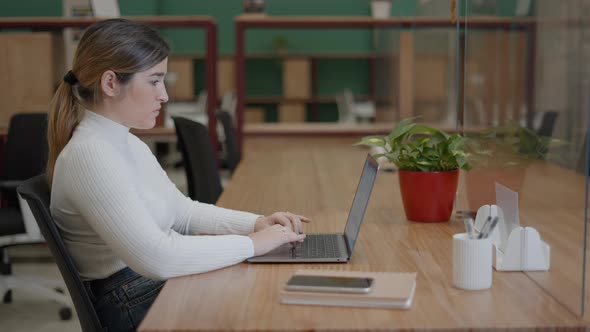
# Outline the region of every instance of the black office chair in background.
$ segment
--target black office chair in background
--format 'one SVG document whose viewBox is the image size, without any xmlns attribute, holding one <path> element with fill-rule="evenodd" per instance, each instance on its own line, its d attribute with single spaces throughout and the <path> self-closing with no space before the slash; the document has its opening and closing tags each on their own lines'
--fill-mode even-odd
<svg viewBox="0 0 590 332">
<path fill-rule="evenodd" d="M 203 124 L 181 117 L 173 117 L 184 166 L 187 180 L 189 197 L 194 200 L 205 203 L 214 204 L 221 194 L 222 190 L 221 182 L 217 165 L 217 160 L 210 143 L 207 129 Z"/>
<path fill-rule="evenodd" d="M 221 144 L 222 150 L 221 148 L 222 154 L 221 163 L 220 167 L 229 170 L 232 174 L 239 163 L 241 159 L 241 155 L 239 150 L 235 128 L 233 124 L 233 119 L 229 112 L 220 109 L 216 111 L 216 116 L 218 120 L 221 124 L 223 128 L 224 136 L 224 140 Z"/>
<path fill-rule="evenodd" d="M 7 139 L 4 151 L 3 162 L 0 174 L 0 194 L 5 204 L 14 206 L 17 201 L 16 196 L 16 188 L 23 181 L 33 176 L 44 172 L 47 159 L 47 113 L 22 113 L 16 114 L 10 119 Z"/>
<path fill-rule="evenodd" d="M 558 112 L 554 111 L 545 111 L 547 112 L 543 112 L 540 125 L 538 129 L 537 128 L 537 133 L 539 136 L 552 137 L 556 121 L 558 116 Z"/>
<path fill-rule="evenodd" d="M 91 300 L 69 253 L 58 230 L 54 220 L 50 212 L 50 193 L 45 174 L 41 174 L 26 181 L 18 188 L 18 192 L 26 201 L 30 207 L 33 215 L 41 232 L 44 237 L 61 273 L 72 299 L 83 331 L 88 332 L 102 331 L 102 327 L 99 320 Z"/>
<path fill-rule="evenodd" d="M 63 281 L 40 278 L 36 276 L 12 275 L 12 265 L 7 249 L 14 246 L 36 244 L 45 242 L 27 205 L 17 195 L 17 187 L 25 180 L 44 172 L 47 158 L 47 142 L 46 138 L 47 124 L 47 113 L 26 113 L 14 115 L 10 121 L 8 135 L 4 151 L 2 170 L 0 177 L 0 196 L 3 202 L 0 212 L 0 294 L 3 298 L 4 303 L 12 303 L 12 289 L 19 289 L 40 295 L 58 302 L 64 305 L 59 312 L 61 319 L 69 319 L 71 315 L 71 301 L 63 292 Z"/>
</svg>

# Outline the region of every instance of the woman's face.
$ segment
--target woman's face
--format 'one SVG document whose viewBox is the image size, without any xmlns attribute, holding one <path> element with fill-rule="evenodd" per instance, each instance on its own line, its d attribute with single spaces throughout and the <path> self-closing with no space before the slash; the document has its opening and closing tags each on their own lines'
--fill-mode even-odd
<svg viewBox="0 0 590 332">
<path fill-rule="evenodd" d="M 161 108 L 161 104 L 168 101 L 168 97 L 164 83 L 164 77 L 167 71 L 167 62 L 167 58 L 148 70 L 134 74 L 129 82 L 123 88 L 119 99 L 116 104 L 116 111 L 119 122 L 127 127 L 141 129 L 149 129 L 154 127 Z"/>
</svg>

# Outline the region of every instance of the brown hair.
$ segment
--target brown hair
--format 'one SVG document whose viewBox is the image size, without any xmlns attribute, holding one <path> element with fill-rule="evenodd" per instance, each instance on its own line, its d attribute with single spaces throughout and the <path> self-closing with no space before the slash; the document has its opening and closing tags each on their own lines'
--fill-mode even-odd
<svg viewBox="0 0 590 332">
<path fill-rule="evenodd" d="M 122 19 L 111 19 L 98 22 L 87 28 L 80 41 L 75 54 L 71 73 L 75 78 L 66 76 L 59 86 L 51 101 L 49 113 L 48 134 L 48 141 L 49 151 L 47 169 L 48 182 L 51 187 L 56 159 L 72 136 L 74 130 L 80 121 L 83 108 L 93 108 L 101 102 L 102 96 L 100 85 L 101 75 L 108 70 L 113 70 L 119 82 L 126 84 L 130 81 L 134 74 L 151 68 L 168 57 L 170 50 L 169 46 L 156 30 L 144 24 Z"/>
</svg>

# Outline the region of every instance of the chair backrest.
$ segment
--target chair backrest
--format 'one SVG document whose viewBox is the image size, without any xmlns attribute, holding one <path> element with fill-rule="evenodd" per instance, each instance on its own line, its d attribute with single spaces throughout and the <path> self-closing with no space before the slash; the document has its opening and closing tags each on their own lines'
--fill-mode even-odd
<svg viewBox="0 0 590 332">
<path fill-rule="evenodd" d="M 237 139 L 233 122 L 232 117 L 229 112 L 222 110 L 217 110 L 216 115 L 218 120 L 222 124 L 225 138 L 224 144 L 222 144 L 224 152 L 224 165 L 222 165 L 233 172 L 239 163 L 241 159 L 241 155 L 238 146 Z"/>
<path fill-rule="evenodd" d="M 221 182 L 217 165 L 217 161 L 209 140 L 207 128 L 203 124 L 181 117 L 173 117 L 180 148 L 186 173 L 189 195 L 194 200 L 205 203 L 214 204 L 221 194 L 222 190 Z"/>
<path fill-rule="evenodd" d="M 553 131 L 558 114 L 556 111 L 546 111 L 548 112 L 544 112 L 542 118 L 540 126 L 536 133 L 540 136 L 552 137 Z"/>
<path fill-rule="evenodd" d="M 201 90 L 198 95 L 196 104 L 196 112 L 199 113 L 206 113 L 207 107 L 207 90 Z"/>
<path fill-rule="evenodd" d="M 353 94 L 351 90 L 347 88 L 348 89 L 345 89 L 343 93 L 344 99 L 346 106 L 350 112 L 354 113 L 354 103 L 355 103 Z"/>
<path fill-rule="evenodd" d="M 338 121 L 341 123 L 355 123 L 354 108 L 354 102 L 353 98 L 352 93 L 349 89 L 345 89 L 345 91 L 341 94 L 336 96 L 336 100 L 338 111 L 339 117 Z"/>
<path fill-rule="evenodd" d="M 81 279 L 79 274 L 58 230 L 54 220 L 50 212 L 50 193 L 45 174 L 41 174 L 23 182 L 18 188 L 18 192 L 27 202 L 58 266 L 61 274 L 71 295 L 83 331 L 102 331 L 101 325 L 91 300 Z"/>
<path fill-rule="evenodd" d="M 229 113 L 232 118 L 233 121 L 234 119 L 234 125 L 235 123 L 236 98 L 235 93 L 232 89 L 231 91 L 225 92 L 222 98 L 221 105 L 220 104 L 221 109 Z"/>
<path fill-rule="evenodd" d="M 47 113 L 20 113 L 13 116 L 10 121 L 7 139 L 5 147 L 2 168 L 0 175 L 0 181 L 12 181 L 25 180 L 44 172 L 47 160 Z"/>
</svg>

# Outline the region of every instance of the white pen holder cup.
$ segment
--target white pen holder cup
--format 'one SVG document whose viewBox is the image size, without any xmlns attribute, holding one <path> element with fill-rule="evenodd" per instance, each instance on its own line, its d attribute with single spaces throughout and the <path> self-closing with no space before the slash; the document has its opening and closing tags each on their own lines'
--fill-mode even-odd
<svg viewBox="0 0 590 332">
<path fill-rule="evenodd" d="M 453 235 L 453 283 L 455 287 L 467 290 L 481 290 L 490 288 L 492 284 L 492 245 L 491 238 L 481 239 L 470 239 L 466 233 L 462 233 Z"/>
</svg>

